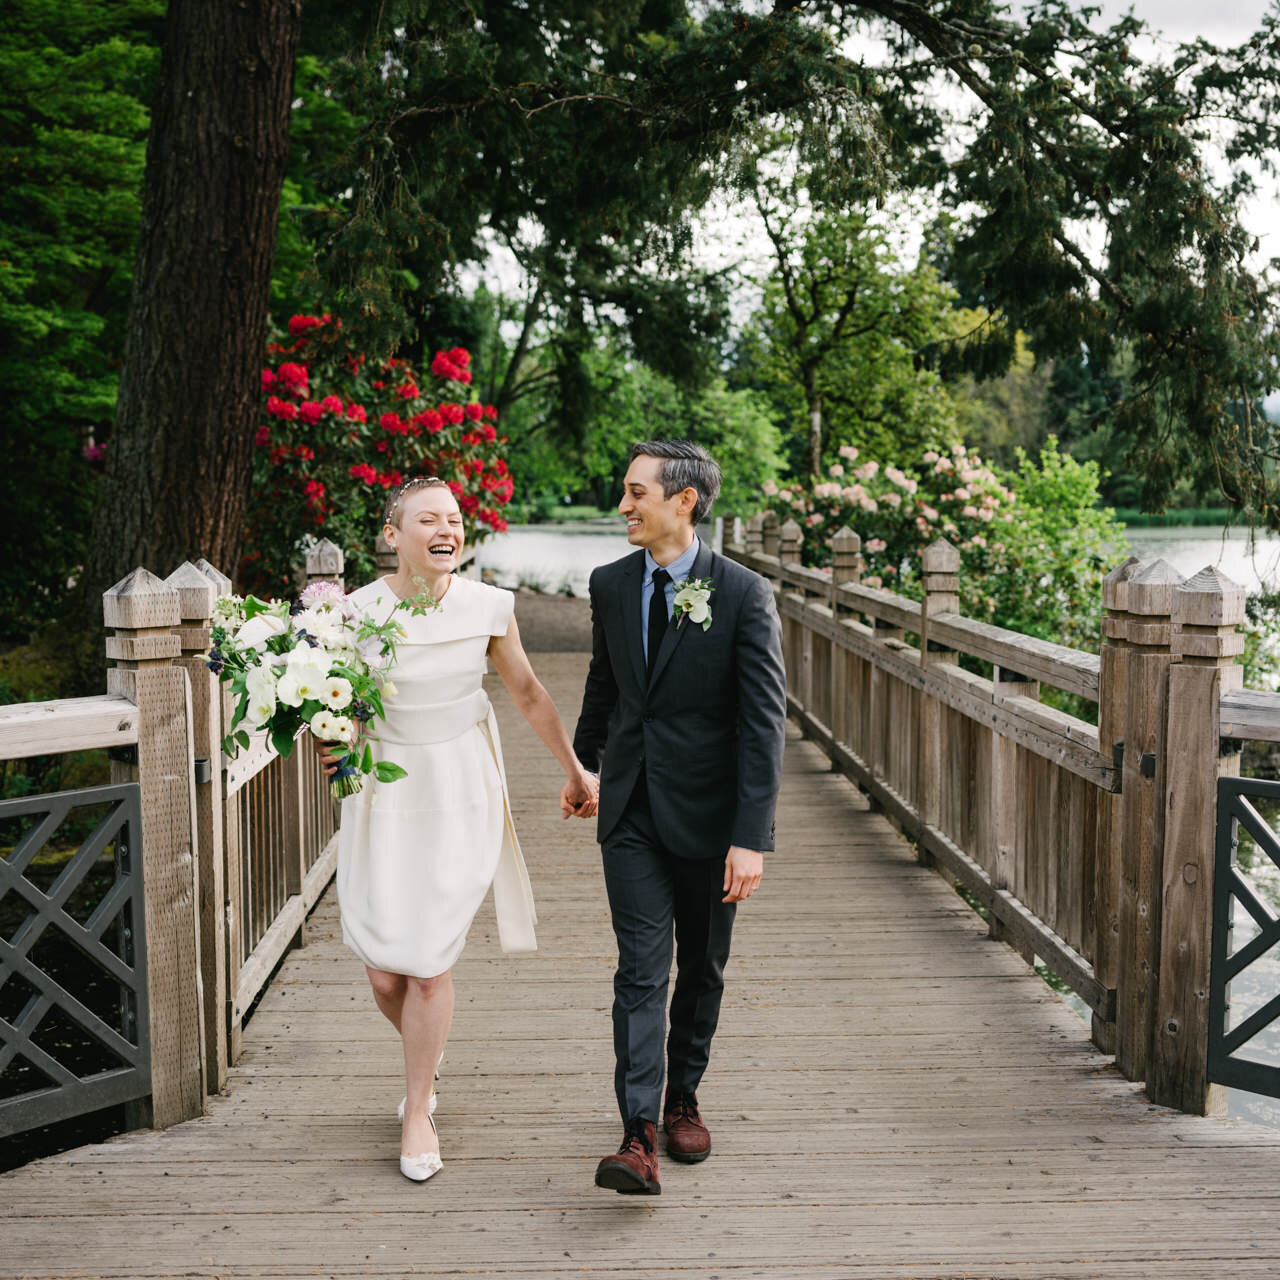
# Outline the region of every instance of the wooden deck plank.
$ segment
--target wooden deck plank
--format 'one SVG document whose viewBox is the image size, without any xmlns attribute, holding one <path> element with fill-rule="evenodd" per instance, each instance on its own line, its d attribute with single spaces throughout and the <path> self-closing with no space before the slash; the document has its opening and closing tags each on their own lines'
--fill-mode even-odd
<svg viewBox="0 0 1280 1280">
<path fill-rule="evenodd" d="M 439 1090 L 445 1172 L 422 1187 L 406 1183 L 396 1169 L 400 1055 L 395 1035 L 373 1010 L 360 966 L 344 949 L 331 892 L 310 919 L 308 948 L 290 955 L 245 1031 L 245 1054 L 202 1120 L 75 1150 L 0 1177 L 0 1273 L 33 1277 L 498 1276 L 530 1280 L 855 1280 L 904 1276 L 1015 1280 L 1272 1276 L 1280 1266 L 1280 1132 L 1155 1108 L 1088 1043 L 1088 1029 L 970 911 L 812 747 L 792 739 L 778 818 L 780 841 L 758 898 L 740 910 L 722 1022 L 701 1099 L 716 1139 L 713 1159 L 692 1169 L 663 1161 L 663 1197 L 636 1201 L 592 1187 L 594 1160 L 617 1143 L 608 1016 L 613 947 L 591 826 L 558 819 L 556 767 L 497 694 L 519 827 L 540 908 L 539 953 L 502 958 L 489 908 L 482 909 L 457 972 L 458 1010 Z M 534 661 L 567 720 L 575 714 L 583 656 L 544 654 Z"/>
</svg>

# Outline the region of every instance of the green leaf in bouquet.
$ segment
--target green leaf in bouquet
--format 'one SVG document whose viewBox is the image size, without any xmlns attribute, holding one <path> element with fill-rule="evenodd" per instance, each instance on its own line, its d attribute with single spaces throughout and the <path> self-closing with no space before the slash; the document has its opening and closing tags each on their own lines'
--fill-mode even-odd
<svg viewBox="0 0 1280 1280">
<path fill-rule="evenodd" d="M 365 744 L 361 765 L 361 771 L 367 773 L 373 770 L 373 759 L 370 745 Z"/>
<path fill-rule="evenodd" d="M 244 602 L 244 611 L 246 621 L 260 613 L 269 611 L 272 607 L 271 602 L 264 601 L 252 595 L 248 595 Z"/>
<path fill-rule="evenodd" d="M 235 756 L 234 747 L 237 739 L 237 735 L 228 735 L 222 739 L 221 749 L 224 755 L 229 756 Z"/>
<path fill-rule="evenodd" d="M 242 749 L 247 749 L 250 744 L 250 736 L 246 730 L 239 730 L 233 735 L 235 740 Z"/>
<path fill-rule="evenodd" d="M 292 751 L 294 742 L 293 733 L 288 727 L 271 729 L 271 738 L 273 746 L 282 759 L 288 759 Z"/>
<path fill-rule="evenodd" d="M 406 777 L 407 773 L 405 769 L 391 761 L 384 761 L 376 762 L 372 771 L 377 781 L 382 782 L 390 782 Z"/>
</svg>

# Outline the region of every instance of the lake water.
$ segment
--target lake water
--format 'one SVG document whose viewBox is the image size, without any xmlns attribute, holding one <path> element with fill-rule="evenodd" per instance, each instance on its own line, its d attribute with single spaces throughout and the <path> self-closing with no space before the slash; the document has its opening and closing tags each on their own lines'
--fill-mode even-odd
<svg viewBox="0 0 1280 1280">
<path fill-rule="evenodd" d="M 1274 535 L 1259 536 L 1250 547 L 1247 530 L 1206 527 L 1180 528 L 1134 528 L 1126 531 L 1131 553 L 1144 561 L 1163 558 L 1179 572 L 1189 577 L 1208 565 L 1216 567 L 1227 576 L 1252 592 L 1268 581 L 1273 589 L 1280 586 L 1280 539 Z"/>
</svg>

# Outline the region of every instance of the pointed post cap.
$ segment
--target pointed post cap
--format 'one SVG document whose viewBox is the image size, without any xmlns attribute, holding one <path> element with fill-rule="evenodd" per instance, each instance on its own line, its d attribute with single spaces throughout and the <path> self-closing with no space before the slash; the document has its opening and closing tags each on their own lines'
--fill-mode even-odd
<svg viewBox="0 0 1280 1280">
<path fill-rule="evenodd" d="M 834 553 L 858 553 L 861 549 L 861 536 L 848 526 L 838 529 L 831 539 L 831 546 Z"/>
<path fill-rule="evenodd" d="M 801 541 L 803 537 L 803 532 L 801 527 L 793 518 L 789 518 L 786 522 L 782 524 L 779 530 L 779 535 L 782 540 L 790 542 Z"/>
<path fill-rule="evenodd" d="M 1160 558 L 1152 562 L 1140 565 L 1132 574 L 1127 585 L 1128 612 L 1146 616 L 1168 616 L 1172 614 L 1175 591 L 1186 579 L 1164 559 Z"/>
<path fill-rule="evenodd" d="M 218 593 L 214 584 L 194 563 L 187 561 L 174 570 L 164 581 L 177 590 L 179 597 L 179 611 L 183 621 L 206 620 L 211 617 L 214 602 Z"/>
<path fill-rule="evenodd" d="M 1102 603 L 1104 608 L 1119 612 L 1127 610 L 1128 583 L 1141 563 L 1138 558 L 1131 555 L 1105 575 L 1102 581 Z"/>
<path fill-rule="evenodd" d="M 1220 628 L 1237 626 L 1245 620 L 1246 589 L 1213 566 L 1206 566 L 1176 589 L 1173 610 L 1174 619 L 1179 625 Z"/>
<path fill-rule="evenodd" d="M 128 630 L 169 627 L 180 623 L 179 591 L 140 565 L 103 594 L 104 626 Z"/>
<path fill-rule="evenodd" d="M 922 567 L 925 573 L 934 574 L 955 574 L 959 572 L 961 556 L 959 550 L 945 538 L 939 538 L 925 548 L 921 555 Z"/>
<path fill-rule="evenodd" d="M 232 580 L 215 567 L 206 559 L 202 557 L 194 562 L 196 566 L 214 585 L 219 595 L 231 594 Z"/>
<path fill-rule="evenodd" d="M 306 550 L 305 561 L 306 573 L 308 577 L 327 576 L 338 576 L 343 572 L 345 560 L 343 551 L 328 538 L 316 542 Z"/>
</svg>

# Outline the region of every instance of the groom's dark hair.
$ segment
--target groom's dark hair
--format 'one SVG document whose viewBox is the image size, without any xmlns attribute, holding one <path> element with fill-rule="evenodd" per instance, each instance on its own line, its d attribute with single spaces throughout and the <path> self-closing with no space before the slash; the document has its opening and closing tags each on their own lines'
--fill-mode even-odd
<svg viewBox="0 0 1280 1280">
<path fill-rule="evenodd" d="M 687 440 L 652 440 L 638 443 L 631 447 L 628 463 L 641 455 L 659 458 L 661 464 L 659 473 L 665 497 L 669 498 L 687 488 L 693 488 L 698 495 L 692 513 L 692 523 L 695 527 L 706 515 L 720 490 L 722 477 L 718 463 L 700 446 Z"/>
</svg>

